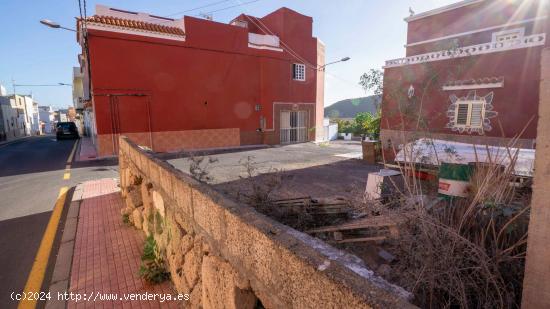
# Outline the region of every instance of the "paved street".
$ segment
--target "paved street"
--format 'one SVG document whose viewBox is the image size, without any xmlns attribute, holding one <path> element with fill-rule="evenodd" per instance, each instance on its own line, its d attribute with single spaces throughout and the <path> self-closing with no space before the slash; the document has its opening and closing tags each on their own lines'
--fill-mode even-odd
<svg viewBox="0 0 550 309">
<path fill-rule="evenodd" d="M 0 145 L 0 236 L 0 247 L 3 251 L 0 255 L 0 262 L 3 266 L 0 272 L 0 308 L 15 308 L 18 303 L 10 300 L 10 292 L 21 292 L 25 285 L 39 245 L 53 208 L 62 187 L 70 187 L 87 180 L 101 178 L 118 178 L 116 159 L 84 162 L 72 162 L 69 173 L 65 170 L 68 158 L 75 144 L 75 140 L 56 141 L 54 136 L 44 136 L 28 138 L 4 145 Z M 62 221 L 59 226 L 64 226 Z"/>
</svg>

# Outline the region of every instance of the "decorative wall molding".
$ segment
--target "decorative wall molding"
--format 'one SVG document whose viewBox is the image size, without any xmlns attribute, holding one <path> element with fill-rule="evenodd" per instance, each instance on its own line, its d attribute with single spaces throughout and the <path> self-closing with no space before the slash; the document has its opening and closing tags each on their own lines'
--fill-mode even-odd
<svg viewBox="0 0 550 309">
<path fill-rule="evenodd" d="M 404 47 L 411 47 L 424 44 L 431 43 L 443 40 L 465 36 L 477 33 L 506 28 L 513 26 L 534 22 L 540 20 L 546 19 L 548 17 L 546 16 L 539 17 L 512 22 L 484 28 L 477 29 L 459 33 L 430 39 L 406 44 Z"/>
<path fill-rule="evenodd" d="M 111 25 L 107 25 L 99 23 L 92 23 L 88 22 L 86 27 L 88 29 L 113 32 L 125 34 L 142 36 L 158 38 L 171 40 L 182 41 L 186 41 L 186 35 L 179 35 L 143 30 L 137 29 L 133 29 Z"/>
<path fill-rule="evenodd" d="M 496 88 L 500 88 L 504 87 L 504 77 L 493 77 L 491 78 L 485 78 L 465 80 L 449 81 L 442 86 L 442 91 L 465 90 L 487 89 Z"/>
<path fill-rule="evenodd" d="M 386 61 L 384 68 L 395 67 L 428 62 L 451 59 L 491 53 L 538 46 L 544 46 L 546 39 L 546 33 L 541 33 L 523 37 L 524 38 L 520 40 L 501 42 L 491 42 L 463 47 L 459 47 L 452 50 L 445 50 L 433 52 L 401 58 Z"/>
<path fill-rule="evenodd" d="M 458 98 L 455 94 L 450 95 L 449 98 L 451 102 L 448 109 L 447 114 L 449 121 L 445 127 L 459 133 L 477 133 L 482 136 L 487 131 L 491 131 L 492 128 L 490 119 L 496 117 L 498 114 L 493 108 L 492 102 L 495 94 L 491 92 L 484 96 L 478 96 L 476 91 L 470 91 L 467 96 Z M 481 119 L 480 126 L 472 126 L 469 124 L 460 125 L 456 123 L 459 104 L 482 104 Z M 472 115 L 468 115 L 469 120 Z"/>
</svg>

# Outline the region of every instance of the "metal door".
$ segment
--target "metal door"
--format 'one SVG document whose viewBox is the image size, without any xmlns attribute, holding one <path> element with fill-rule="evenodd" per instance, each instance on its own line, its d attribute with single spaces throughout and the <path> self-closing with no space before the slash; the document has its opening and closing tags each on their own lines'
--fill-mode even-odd
<svg viewBox="0 0 550 309">
<path fill-rule="evenodd" d="M 110 109 L 113 141 L 113 149 L 116 155 L 118 152 L 118 136 L 122 134 L 127 136 L 139 145 L 146 146 L 152 150 L 153 146 L 149 102 L 149 96 L 137 94 L 115 94 L 109 96 Z"/>
<path fill-rule="evenodd" d="M 281 111 L 280 132 L 280 140 L 281 144 L 304 142 L 308 140 L 307 128 L 308 112 L 306 111 Z"/>
</svg>

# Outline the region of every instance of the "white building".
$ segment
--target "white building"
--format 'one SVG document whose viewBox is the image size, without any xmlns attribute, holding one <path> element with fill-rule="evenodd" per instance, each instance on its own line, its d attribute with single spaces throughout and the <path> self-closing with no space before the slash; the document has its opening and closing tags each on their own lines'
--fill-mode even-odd
<svg viewBox="0 0 550 309">
<path fill-rule="evenodd" d="M 38 102 L 34 101 L 33 100 L 32 115 L 32 120 L 33 120 L 31 128 L 32 128 L 33 133 L 39 135 L 43 134 L 42 127 L 40 122 L 39 115 Z"/>
<path fill-rule="evenodd" d="M 21 96 L 15 96 L 0 96 L 0 140 L 10 140 L 26 136 L 27 127 L 25 107 L 25 103 Z"/>
<path fill-rule="evenodd" d="M 55 124 L 55 118 L 53 108 L 50 106 L 38 106 L 39 116 L 39 120 L 41 124 L 42 129 L 41 131 L 45 134 L 56 133 L 54 132 Z"/>
</svg>

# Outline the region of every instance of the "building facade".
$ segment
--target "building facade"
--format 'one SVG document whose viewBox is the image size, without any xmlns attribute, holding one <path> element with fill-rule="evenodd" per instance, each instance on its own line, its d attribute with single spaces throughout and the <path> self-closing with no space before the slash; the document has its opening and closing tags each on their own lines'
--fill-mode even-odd
<svg viewBox="0 0 550 309">
<path fill-rule="evenodd" d="M 81 60 L 84 108 L 88 110 L 85 123 L 92 119 L 95 124 L 85 126 L 91 129 L 99 156 L 117 154 L 117 134 L 127 135 L 138 143 L 160 152 L 202 148 L 230 147 L 253 144 L 276 144 L 309 141 L 323 138 L 323 102 L 324 74 L 318 68 L 324 64 L 324 45 L 312 35 L 313 19 L 286 8 L 279 9 L 261 18 L 242 14 L 227 24 L 185 16 L 181 19 L 171 19 L 110 8 L 98 5 L 94 16 L 77 24 L 80 45 L 84 43 L 83 28 L 87 29 L 87 49 L 83 48 Z"/>
<path fill-rule="evenodd" d="M 510 1 L 502 0 L 466 0 L 444 7 L 405 18 L 408 26 L 406 57 L 387 61 L 384 70 L 384 85 L 382 109 L 381 138 L 387 159 L 392 159 L 393 148 L 403 142 L 423 137 L 477 144 L 506 145 L 513 138 L 519 138 L 516 145 L 525 148 L 534 148 L 535 144 L 539 90 L 541 51 L 548 43 L 549 24 L 548 20 L 549 10 L 547 1 L 527 0 Z"/>
<path fill-rule="evenodd" d="M 40 124 L 41 128 L 41 132 L 44 134 L 50 134 L 55 133 L 55 118 L 53 108 L 50 106 L 38 106 Z"/>
<path fill-rule="evenodd" d="M 0 141 L 12 140 L 15 139 L 30 135 L 31 129 L 30 127 L 32 114 L 27 114 L 27 101 L 33 102 L 31 98 L 29 97 L 17 95 L 12 95 L 10 96 L 0 96 L 0 115 L 2 124 L 0 127 Z M 32 102 L 30 107 L 32 108 Z"/>
</svg>

